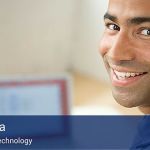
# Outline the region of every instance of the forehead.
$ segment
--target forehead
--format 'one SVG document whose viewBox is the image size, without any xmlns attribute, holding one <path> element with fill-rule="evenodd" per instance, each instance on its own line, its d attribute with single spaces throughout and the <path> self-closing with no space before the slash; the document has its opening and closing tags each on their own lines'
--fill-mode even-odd
<svg viewBox="0 0 150 150">
<path fill-rule="evenodd" d="M 116 16 L 118 18 L 123 19 L 133 17 L 150 17 L 150 0 L 109 0 L 108 13 L 110 13 L 112 15 Z"/>
</svg>

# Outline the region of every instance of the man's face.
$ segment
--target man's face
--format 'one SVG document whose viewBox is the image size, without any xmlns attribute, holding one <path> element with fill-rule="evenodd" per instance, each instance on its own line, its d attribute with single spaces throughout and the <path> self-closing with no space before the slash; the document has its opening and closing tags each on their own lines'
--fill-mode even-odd
<svg viewBox="0 0 150 150">
<path fill-rule="evenodd" d="M 113 95 L 117 102 L 122 105 L 126 107 L 132 107 L 139 106 L 144 107 L 150 106 L 150 0 L 110 0 L 108 10 L 104 17 L 105 26 L 106 26 L 105 30 L 100 46 L 100 52 L 104 60 L 105 65 L 111 80 L 112 85 L 112 89 Z"/>
</svg>

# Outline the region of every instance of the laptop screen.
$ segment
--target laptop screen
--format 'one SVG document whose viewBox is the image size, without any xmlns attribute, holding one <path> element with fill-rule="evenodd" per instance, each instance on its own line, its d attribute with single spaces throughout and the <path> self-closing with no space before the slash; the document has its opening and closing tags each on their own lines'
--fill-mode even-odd
<svg viewBox="0 0 150 150">
<path fill-rule="evenodd" d="M 65 77 L 57 77 L 41 78 L 35 77 L 33 78 L 20 78 L 0 80 L 0 115 L 64 115 L 69 114 L 70 104 L 69 104 L 70 99 L 69 78 Z"/>
</svg>

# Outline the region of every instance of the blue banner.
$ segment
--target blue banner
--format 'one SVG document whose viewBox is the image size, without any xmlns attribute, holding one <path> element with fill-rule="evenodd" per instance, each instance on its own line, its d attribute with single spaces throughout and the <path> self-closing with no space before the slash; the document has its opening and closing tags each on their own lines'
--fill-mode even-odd
<svg viewBox="0 0 150 150">
<path fill-rule="evenodd" d="M 0 149 L 53 149 L 51 150 L 60 149 L 77 149 L 75 150 L 82 149 L 92 149 L 90 150 L 99 149 L 125 149 L 148 148 L 150 144 L 150 117 L 148 116 L 142 117 L 144 116 L 0 116 Z"/>
</svg>

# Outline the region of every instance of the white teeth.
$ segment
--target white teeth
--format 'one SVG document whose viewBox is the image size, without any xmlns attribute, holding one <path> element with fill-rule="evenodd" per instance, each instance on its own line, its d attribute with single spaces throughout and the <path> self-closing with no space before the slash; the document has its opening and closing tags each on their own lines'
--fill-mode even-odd
<svg viewBox="0 0 150 150">
<path fill-rule="evenodd" d="M 126 77 L 130 77 L 131 74 L 130 73 L 126 73 Z"/>
<path fill-rule="evenodd" d="M 131 76 L 134 77 L 135 75 L 135 73 L 131 73 Z"/>
<path fill-rule="evenodd" d="M 124 80 L 126 78 L 124 77 L 117 76 L 119 80 Z"/>
<path fill-rule="evenodd" d="M 144 73 L 135 73 L 131 72 L 133 73 L 129 72 L 119 72 L 115 70 L 114 71 L 119 80 L 121 80 L 122 78 L 122 80 L 126 78 L 133 77 L 143 74 Z"/>
<path fill-rule="evenodd" d="M 136 75 L 140 75 L 140 73 L 136 73 Z"/>
</svg>

